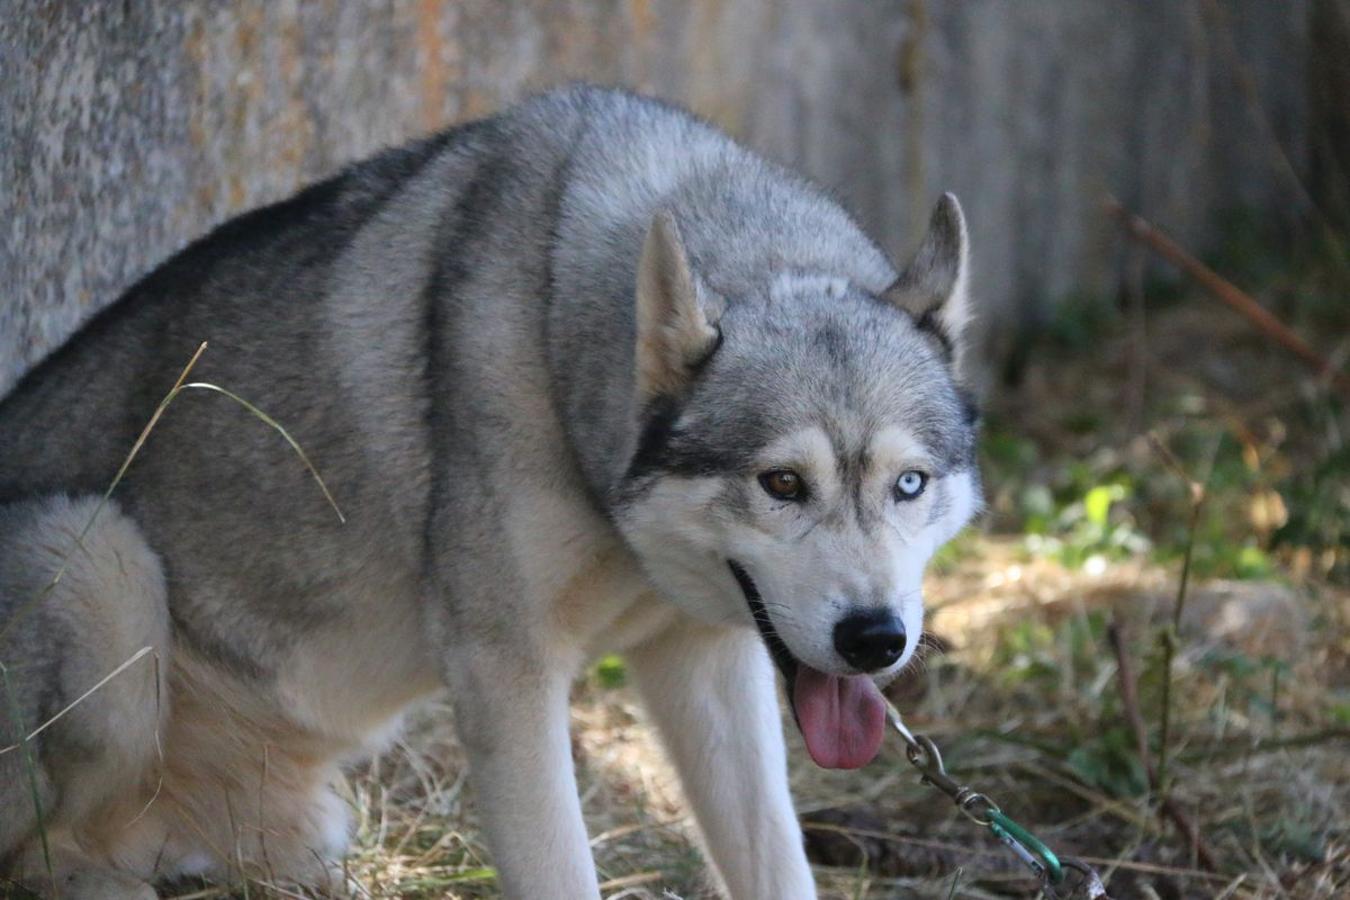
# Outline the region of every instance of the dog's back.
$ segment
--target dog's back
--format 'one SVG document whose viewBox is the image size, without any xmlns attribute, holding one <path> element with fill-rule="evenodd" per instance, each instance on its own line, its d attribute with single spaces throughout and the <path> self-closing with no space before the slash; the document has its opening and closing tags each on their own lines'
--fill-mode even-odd
<svg viewBox="0 0 1350 900">
<path fill-rule="evenodd" d="M 707 214 L 690 254 L 710 266 L 705 276 L 731 292 L 775 263 L 856 272 L 865 283 L 894 274 L 875 246 L 833 204 L 783 169 L 768 165 L 680 109 L 620 91 L 578 87 L 538 97 L 507 112 L 377 156 L 286 200 L 235 218 L 165 262 L 93 319 L 0 400 L 0 500 L 56 490 L 83 491 L 105 488 L 127 449 L 200 341 L 212 346 L 192 375 L 249 397 L 305 438 L 306 448 L 342 459 L 359 402 L 345 393 L 370 376 L 399 396 L 361 398 L 426 405 L 426 329 L 437 325 L 430 298 L 439 296 L 457 317 L 456 289 L 469 273 L 496 271 L 504 293 L 494 307 L 463 314 L 499 317 L 558 315 L 576 324 L 556 329 L 552 375 L 566 382 L 577 376 L 568 342 L 631 332 L 631 290 L 636 261 L 622 249 L 638 243 L 654 208 L 678 188 L 690 208 Z M 278 460 L 270 436 L 242 426 L 243 416 L 211 407 L 174 412 L 196 444 L 212 444 L 213 458 L 240 456 L 256 478 Z M 171 420 L 158 434 L 159 455 L 183 458 L 190 448 L 173 443 Z M 766 220 L 776 224 L 775 260 L 767 258 L 757 227 Z"/>
</svg>

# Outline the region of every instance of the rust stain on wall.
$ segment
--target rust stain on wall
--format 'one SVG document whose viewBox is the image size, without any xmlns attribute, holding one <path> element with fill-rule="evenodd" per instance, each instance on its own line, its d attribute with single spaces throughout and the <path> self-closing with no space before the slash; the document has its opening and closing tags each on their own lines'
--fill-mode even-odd
<svg viewBox="0 0 1350 900">
<path fill-rule="evenodd" d="M 234 77 L 226 80 L 222 88 L 222 99 L 227 108 L 228 138 L 222 145 L 222 156 L 227 170 L 227 211 L 235 212 L 243 210 L 250 200 L 249 181 L 258 163 L 251 152 L 258 142 L 254 134 L 250 133 L 250 122 L 257 123 L 257 130 L 266 133 L 260 115 L 264 106 L 264 71 L 259 51 L 259 35 L 264 31 L 265 11 L 259 4 L 241 7 L 236 18 L 232 46 Z"/>
<path fill-rule="evenodd" d="M 494 109 L 493 98 L 481 90 L 471 87 L 465 91 L 463 108 L 461 112 L 461 118 L 468 119 L 479 117 L 489 114 Z"/>
<path fill-rule="evenodd" d="M 633 25 L 632 32 L 633 41 L 638 44 L 642 44 L 648 41 L 655 27 L 656 20 L 651 8 L 650 0 L 628 0 L 629 18 Z"/>
<path fill-rule="evenodd" d="M 442 0 L 421 0 L 418 7 L 415 39 L 420 69 L 420 114 L 422 127 L 430 132 L 444 125 L 446 100 L 450 74 L 446 65 L 446 48 L 441 31 L 444 10 Z"/>
<path fill-rule="evenodd" d="M 187 32 L 184 48 L 184 54 L 193 67 L 195 79 L 195 89 L 188 121 L 188 129 L 189 139 L 194 149 L 200 150 L 206 146 L 207 136 L 203 121 L 207 95 L 207 85 L 205 37 L 205 27 L 201 17 L 195 17 Z"/>
<path fill-rule="evenodd" d="M 550 66 L 544 68 L 569 78 L 581 78 L 587 73 L 595 73 L 606 68 L 614 52 L 613 42 L 604 40 L 594 10 L 569 7 L 566 11 L 558 14 L 549 22 Z"/>
<path fill-rule="evenodd" d="M 278 68 L 286 99 L 284 112 L 271 129 L 278 136 L 279 162 L 292 173 L 297 183 L 301 180 L 313 135 L 314 127 L 303 96 L 304 38 L 297 7 L 292 7 L 288 16 L 278 31 Z"/>
<path fill-rule="evenodd" d="M 693 5 L 693 15 L 690 82 L 691 102 L 695 110 L 737 137 L 744 137 L 744 86 L 728 82 L 724 53 L 723 31 L 728 8 L 724 0 L 698 0 Z"/>
<path fill-rule="evenodd" d="M 650 0 L 627 0 L 629 31 L 627 38 L 629 45 L 628 64 L 631 68 L 629 75 L 633 82 L 633 87 L 645 93 L 652 92 L 652 87 L 649 76 L 652 37 L 657 27 L 657 20 L 652 10 Z"/>
<path fill-rule="evenodd" d="M 230 210 L 238 210 L 243 208 L 247 199 L 248 193 L 243 176 L 237 173 L 229 173 L 227 180 L 227 203 Z"/>
</svg>

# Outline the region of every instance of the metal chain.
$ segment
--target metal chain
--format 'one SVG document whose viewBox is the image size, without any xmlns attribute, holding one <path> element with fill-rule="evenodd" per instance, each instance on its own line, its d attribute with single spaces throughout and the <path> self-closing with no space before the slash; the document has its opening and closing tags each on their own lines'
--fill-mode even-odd
<svg viewBox="0 0 1350 900">
<path fill-rule="evenodd" d="M 1089 900 L 1110 900 L 1101 879 L 1093 868 L 1079 859 L 1059 856 L 1033 834 L 1005 814 L 988 796 L 958 782 L 946 771 L 940 752 L 932 740 L 925 735 L 911 733 L 894 706 L 887 701 L 890 723 L 905 742 L 907 760 L 922 774 L 922 782 L 936 788 L 951 798 L 961 812 L 974 823 L 985 827 L 1035 873 L 1044 896 L 1052 900 L 1067 900 L 1080 891 Z M 1069 875 L 1069 870 L 1078 874 L 1076 878 Z"/>
</svg>

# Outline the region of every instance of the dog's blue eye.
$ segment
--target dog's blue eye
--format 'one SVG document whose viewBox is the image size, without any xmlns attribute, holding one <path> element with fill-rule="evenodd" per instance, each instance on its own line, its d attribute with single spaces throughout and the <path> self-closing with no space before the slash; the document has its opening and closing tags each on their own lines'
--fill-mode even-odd
<svg viewBox="0 0 1350 900">
<path fill-rule="evenodd" d="M 898 477 L 895 487 L 895 492 L 897 500 L 911 500 L 919 496 L 925 488 L 928 478 L 925 474 L 916 470 L 908 470 Z"/>
</svg>

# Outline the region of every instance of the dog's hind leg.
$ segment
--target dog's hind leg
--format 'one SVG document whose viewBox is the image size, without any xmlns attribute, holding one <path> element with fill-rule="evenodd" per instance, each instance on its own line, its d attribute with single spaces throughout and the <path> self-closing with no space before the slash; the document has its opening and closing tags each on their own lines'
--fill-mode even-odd
<svg viewBox="0 0 1350 900">
<path fill-rule="evenodd" d="M 685 620 L 674 625 L 625 656 L 674 762 L 704 838 L 705 847 L 733 900 L 771 897 L 786 900 L 809 900 L 817 895 L 788 788 L 786 757 L 772 665 L 757 635 L 749 629 L 711 627 Z"/>
<path fill-rule="evenodd" d="M 93 823 L 104 833 L 120 824 L 94 820 L 113 803 L 153 791 L 157 738 L 167 710 L 163 679 L 168 667 L 170 633 L 161 566 L 132 521 L 109 503 L 77 547 L 77 538 L 96 509 L 96 499 L 55 496 L 0 506 L 0 656 L 7 683 L 0 695 L 0 875 L 42 894 L 57 893 L 64 898 L 154 897 L 154 891 L 144 882 L 113 870 L 85 830 Z M 148 646 L 151 651 L 98 685 Z"/>
</svg>

